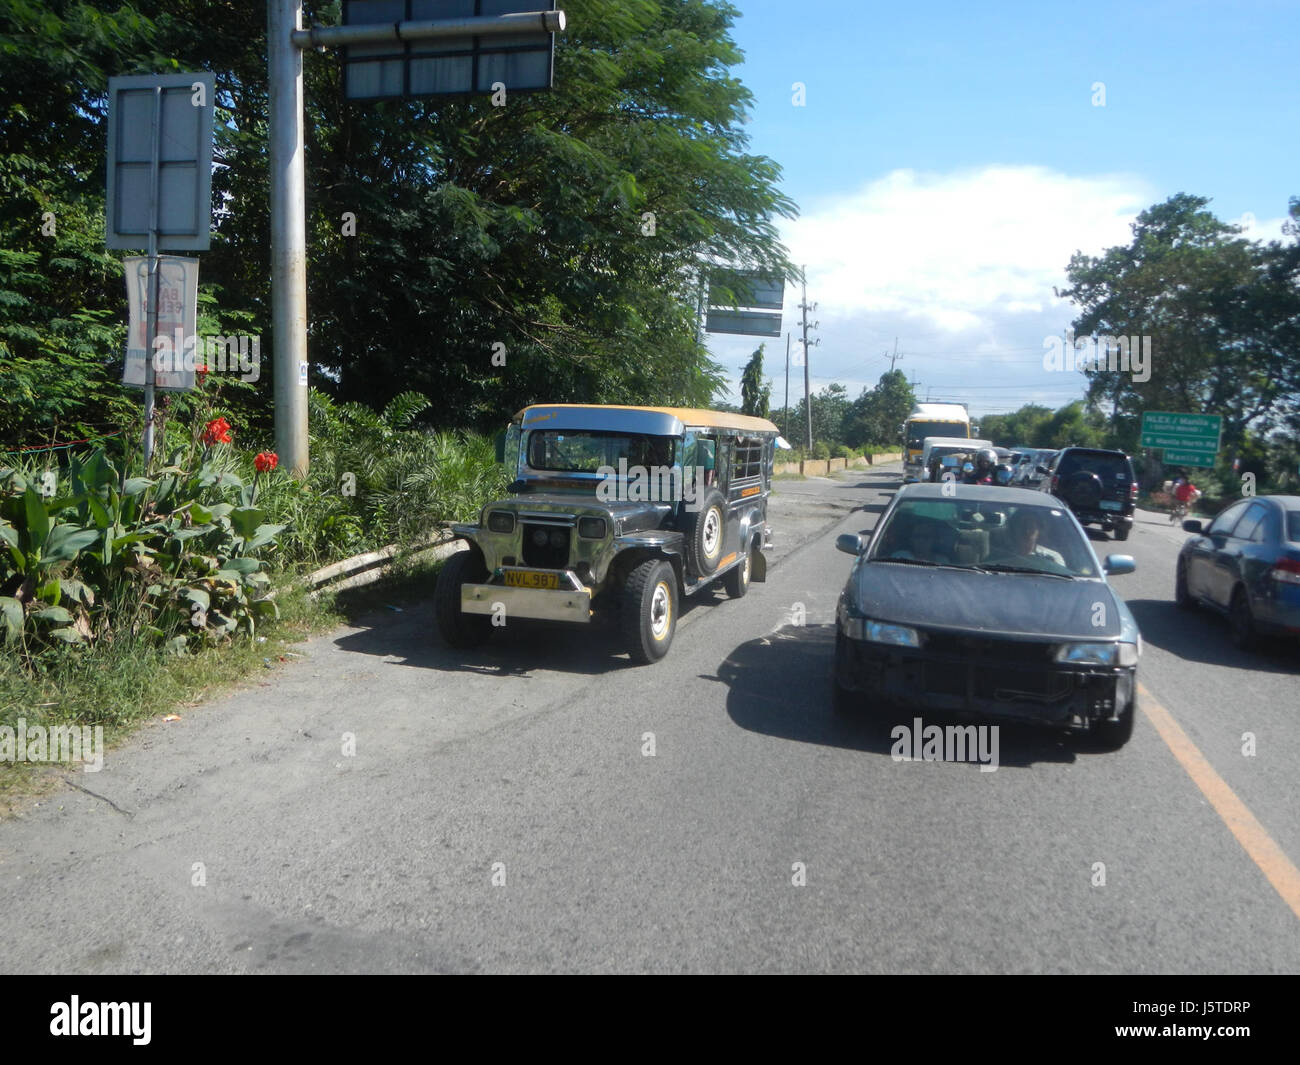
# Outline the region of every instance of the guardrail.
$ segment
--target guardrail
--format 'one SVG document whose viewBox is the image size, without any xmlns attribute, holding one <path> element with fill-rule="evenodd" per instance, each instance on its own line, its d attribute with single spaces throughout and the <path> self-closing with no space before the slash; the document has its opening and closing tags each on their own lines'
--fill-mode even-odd
<svg viewBox="0 0 1300 1065">
<path fill-rule="evenodd" d="M 400 555 L 404 559 L 431 553 L 434 559 L 444 558 L 458 550 L 458 539 L 450 535 L 450 525 L 443 525 L 423 540 L 411 545 L 393 544 L 375 551 L 367 552 L 328 565 L 306 575 L 300 580 L 313 590 L 309 593 L 312 599 L 327 591 L 333 592 L 374 583 L 389 572 L 395 559 Z"/>
</svg>

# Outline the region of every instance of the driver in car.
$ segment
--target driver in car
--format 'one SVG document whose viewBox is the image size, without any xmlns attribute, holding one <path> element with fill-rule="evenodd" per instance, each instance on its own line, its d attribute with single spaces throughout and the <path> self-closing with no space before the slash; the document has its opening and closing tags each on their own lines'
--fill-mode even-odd
<svg viewBox="0 0 1300 1065">
<path fill-rule="evenodd" d="M 1037 543 L 1043 528 L 1041 518 L 1030 509 L 1018 509 L 1012 516 L 1008 524 L 1009 553 L 1000 558 L 989 560 L 999 563 L 1015 564 L 1032 563 L 1039 561 L 1049 561 L 1065 569 L 1064 558 L 1056 551 Z"/>
</svg>

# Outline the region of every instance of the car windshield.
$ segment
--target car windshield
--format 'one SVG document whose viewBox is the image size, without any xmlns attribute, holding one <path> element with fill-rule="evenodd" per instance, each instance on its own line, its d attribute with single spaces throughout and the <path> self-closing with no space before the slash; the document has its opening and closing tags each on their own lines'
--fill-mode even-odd
<svg viewBox="0 0 1300 1065">
<path fill-rule="evenodd" d="M 867 558 L 876 562 L 939 565 L 997 572 L 1028 572 L 1074 577 L 1099 577 L 1095 556 L 1064 509 L 1050 505 L 983 502 L 969 500 L 925 498 L 899 501 L 875 536 Z"/>
<path fill-rule="evenodd" d="M 959 422 L 916 421 L 907 424 L 907 446 L 914 449 L 922 447 L 925 437 L 959 437 L 964 438 L 968 436 L 967 427 Z"/>
<path fill-rule="evenodd" d="M 528 465 L 537 471 L 597 473 L 601 467 L 619 468 L 620 460 L 624 460 L 628 467 L 640 466 L 646 468 L 672 466 L 674 459 L 674 442 L 673 438 L 597 431 L 571 431 L 548 429 L 532 431 L 528 444 Z"/>
</svg>

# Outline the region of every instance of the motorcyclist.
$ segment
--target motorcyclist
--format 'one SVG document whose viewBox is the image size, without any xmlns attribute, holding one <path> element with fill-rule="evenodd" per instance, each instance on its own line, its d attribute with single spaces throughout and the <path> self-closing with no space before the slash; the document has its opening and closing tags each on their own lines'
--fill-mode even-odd
<svg viewBox="0 0 1300 1065">
<path fill-rule="evenodd" d="M 983 484 L 990 485 L 996 483 L 997 452 L 990 448 L 985 448 L 977 452 L 973 469 L 967 472 L 962 481 L 966 484 Z"/>
</svg>

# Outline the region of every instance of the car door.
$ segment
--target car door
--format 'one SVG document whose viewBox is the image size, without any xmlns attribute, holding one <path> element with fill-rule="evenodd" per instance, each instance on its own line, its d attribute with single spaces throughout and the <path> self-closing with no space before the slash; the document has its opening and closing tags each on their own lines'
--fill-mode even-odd
<svg viewBox="0 0 1300 1065">
<path fill-rule="evenodd" d="M 1231 506 L 1216 518 L 1207 531 L 1206 538 L 1210 543 L 1200 561 L 1201 594 L 1214 605 L 1223 609 L 1227 608 L 1235 580 L 1237 560 L 1240 554 L 1239 546 L 1235 544 L 1232 534 L 1234 528 L 1241 520 L 1251 500 L 1243 500 Z"/>
<path fill-rule="evenodd" d="M 1232 572 L 1230 576 L 1233 583 L 1228 586 L 1227 594 L 1231 596 L 1235 583 L 1239 580 L 1253 600 L 1258 594 L 1262 583 L 1271 569 L 1271 562 L 1265 559 L 1266 549 L 1264 541 L 1272 520 L 1271 506 L 1262 500 L 1254 500 L 1233 530 L 1225 555 L 1231 564 Z"/>
</svg>

